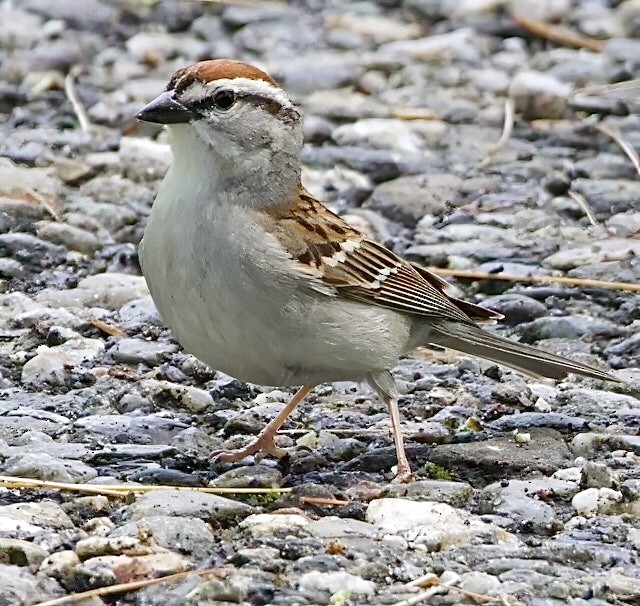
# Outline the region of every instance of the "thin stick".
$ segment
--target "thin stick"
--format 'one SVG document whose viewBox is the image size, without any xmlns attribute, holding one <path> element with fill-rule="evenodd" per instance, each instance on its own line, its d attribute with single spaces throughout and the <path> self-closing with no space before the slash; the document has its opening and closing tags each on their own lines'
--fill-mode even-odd
<svg viewBox="0 0 640 606">
<path fill-rule="evenodd" d="M 566 195 L 579 204 L 579 205 L 587 217 L 592 226 L 597 226 L 597 221 L 595 216 L 590 208 L 586 199 L 583 195 L 573 190 L 569 189 Z"/>
<path fill-rule="evenodd" d="M 77 93 L 75 86 L 75 76 L 81 71 L 75 66 L 69 70 L 69 71 L 65 78 L 65 84 L 64 89 L 67 97 L 77 118 L 83 132 L 88 132 L 91 130 L 92 126 L 85 109 Z"/>
<path fill-rule="evenodd" d="M 0 483 L 4 488 L 13 489 L 48 489 L 69 490 L 82 493 L 95 494 L 120 497 L 124 496 L 122 492 L 109 489 L 109 488 L 96 485 L 78 484 L 69 484 L 37 480 L 28 478 L 21 478 L 4 476 L 0 476 Z"/>
<path fill-rule="evenodd" d="M 502 132 L 497 142 L 488 149 L 487 154 L 484 159 L 480 162 L 479 167 L 483 167 L 487 165 L 495 155 L 497 153 L 504 147 L 510 138 L 513 132 L 515 113 L 513 99 L 508 98 L 505 100 L 504 111 L 504 119 Z"/>
<path fill-rule="evenodd" d="M 90 598 L 111 595 L 117 593 L 124 593 L 148 587 L 154 585 L 171 583 L 180 581 L 191 575 L 195 575 L 201 577 L 209 575 L 220 575 L 220 569 L 207 569 L 181 572 L 162 577 L 124 583 L 98 588 L 45 601 L 34 605 L 35 606 L 61 606 L 67 604 L 77 603 Z"/>
<path fill-rule="evenodd" d="M 522 276 L 464 270 L 447 269 L 435 267 L 427 267 L 426 269 L 440 275 L 471 279 L 476 280 L 500 280 L 513 282 L 536 283 L 550 283 L 565 284 L 580 287 L 586 287 L 619 290 L 627 290 L 636 292 L 640 292 L 640 284 L 611 281 L 603 281 L 591 279 L 584 279 L 559 276 Z"/>
<path fill-rule="evenodd" d="M 393 106 L 389 108 L 389 113 L 390 117 L 408 121 L 417 120 L 437 120 L 438 116 L 430 108 L 417 108 Z"/>
<path fill-rule="evenodd" d="M 515 23 L 523 29 L 534 35 L 551 41 L 562 46 L 582 48 L 595 52 L 600 52 L 606 43 L 606 40 L 598 40 L 582 36 L 564 27 L 551 25 L 540 21 L 529 19 L 510 10 L 510 16 Z"/>
<path fill-rule="evenodd" d="M 441 584 L 436 576 L 435 581 L 437 584 L 433 585 L 428 589 L 408 599 L 392 604 L 392 606 L 412 606 L 421 602 L 436 594 L 445 590 L 449 591 L 453 591 L 470 598 L 479 603 L 500 603 L 501 599 L 469 591 L 458 587 L 453 584 L 460 579 L 454 578 Z M 425 581 L 433 582 L 431 577 L 436 575 L 429 574 L 406 584 L 410 587 L 420 586 Z"/>
<path fill-rule="evenodd" d="M 323 505 L 332 505 L 339 506 L 348 505 L 350 501 L 330 498 L 316 497 L 300 496 L 299 499 L 300 503 Z"/>
<path fill-rule="evenodd" d="M 596 129 L 613 139 L 620 147 L 630 160 L 639 176 L 640 176 L 640 156 L 630 142 L 623 138 L 622 134 L 618 130 L 599 121 L 595 126 Z"/>
<path fill-rule="evenodd" d="M 128 335 L 123 330 L 116 326 L 105 322 L 95 317 L 90 317 L 89 323 L 96 328 L 109 335 L 120 338 L 126 338 Z"/>
<path fill-rule="evenodd" d="M 392 604 L 391 606 L 413 606 L 422 602 L 436 594 L 451 588 L 453 584 L 459 580 L 457 576 L 443 583 L 430 587 L 429 589 L 407 599 Z"/>
<path fill-rule="evenodd" d="M 155 490 L 174 490 L 192 492 L 200 492 L 212 494 L 257 494 L 288 493 L 292 492 L 294 488 L 244 488 L 210 487 L 174 486 L 166 485 L 143 485 L 139 486 L 127 485 L 110 485 L 103 487 L 98 485 L 65 483 L 7 476 L 0 476 L 0 484 L 10 488 L 38 488 L 64 490 L 114 496 L 124 496 L 129 493 L 136 492 L 149 492 Z"/>
<path fill-rule="evenodd" d="M 31 197 L 34 200 L 56 221 L 60 221 L 60 217 L 48 201 L 40 193 L 33 189 L 28 189 L 26 192 L 27 196 Z"/>
</svg>

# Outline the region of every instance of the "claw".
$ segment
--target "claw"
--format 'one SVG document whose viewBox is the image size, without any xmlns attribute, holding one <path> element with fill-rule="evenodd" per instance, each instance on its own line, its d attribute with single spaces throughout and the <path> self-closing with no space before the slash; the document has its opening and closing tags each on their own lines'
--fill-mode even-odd
<svg viewBox="0 0 640 606">
<path fill-rule="evenodd" d="M 414 480 L 413 476 L 409 467 L 403 467 L 398 465 L 395 477 L 391 482 L 391 484 L 400 484 L 409 483 Z"/>
<path fill-rule="evenodd" d="M 275 443 L 272 435 L 259 435 L 257 439 L 244 448 L 225 452 L 215 452 L 210 454 L 210 460 L 215 465 L 236 462 L 254 454 L 256 462 L 269 455 L 279 459 L 289 454 L 285 449 L 278 447 Z"/>
</svg>

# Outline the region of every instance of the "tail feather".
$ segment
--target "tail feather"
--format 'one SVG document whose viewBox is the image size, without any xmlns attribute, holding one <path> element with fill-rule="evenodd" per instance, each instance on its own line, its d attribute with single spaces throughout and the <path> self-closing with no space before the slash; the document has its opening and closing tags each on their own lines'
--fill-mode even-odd
<svg viewBox="0 0 640 606">
<path fill-rule="evenodd" d="M 618 379 L 607 373 L 587 365 L 525 345 L 497 335 L 470 324 L 442 322 L 430 325 L 430 340 L 439 345 L 505 365 L 530 376 L 564 379 L 570 372 L 592 378 L 620 382 Z"/>
</svg>

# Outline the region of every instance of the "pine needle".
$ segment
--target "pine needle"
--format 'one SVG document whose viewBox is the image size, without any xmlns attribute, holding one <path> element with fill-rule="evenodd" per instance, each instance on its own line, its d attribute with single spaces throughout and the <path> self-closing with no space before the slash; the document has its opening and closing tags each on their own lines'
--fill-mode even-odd
<svg viewBox="0 0 640 606">
<path fill-rule="evenodd" d="M 571 189 L 567 191 L 567 196 L 576 202 L 577 202 L 587 217 L 592 226 L 596 226 L 597 222 L 596 218 L 588 204 L 586 198 L 581 194 Z"/>
<path fill-rule="evenodd" d="M 84 106 L 77 93 L 75 86 L 75 76 L 79 73 L 80 69 L 76 66 L 71 68 L 65 78 L 64 89 L 67 97 L 77 118 L 83 132 L 90 132 L 92 126 Z"/>
<path fill-rule="evenodd" d="M 145 588 L 153 585 L 173 583 L 181 581 L 192 575 L 203 577 L 210 575 L 213 576 L 220 576 L 221 569 L 212 568 L 199 570 L 188 571 L 157 578 L 123 583 L 102 587 L 49 600 L 33 605 L 36 606 L 61 606 L 69 604 L 75 604 L 94 597 L 98 597 L 120 593 L 125 593 Z"/>
<path fill-rule="evenodd" d="M 301 503 L 317 505 L 326 505 L 341 506 L 348 505 L 350 501 L 338 499 L 321 497 L 300 496 L 299 500 Z"/>
<path fill-rule="evenodd" d="M 626 140 L 618 130 L 601 122 L 595 124 L 595 128 L 615 141 L 631 161 L 638 175 L 640 176 L 640 157 L 638 153 L 628 140 Z"/>
<path fill-rule="evenodd" d="M 89 323 L 96 328 L 109 335 L 120 338 L 126 338 L 128 335 L 123 330 L 116 326 L 103 321 L 95 317 L 90 317 Z"/>
<path fill-rule="evenodd" d="M 504 111 L 504 120 L 502 133 L 496 143 L 489 148 L 485 157 L 480 163 L 479 166 L 481 168 L 487 165 L 491 160 L 506 144 L 510 138 L 513 132 L 515 113 L 514 99 L 508 98 L 505 100 Z"/>
<path fill-rule="evenodd" d="M 585 37 L 563 26 L 552 25 L 539 21 L 527 18 L 510 10 L 510 17 L 517 25 L 526 31 L 534 35 L 548 40 L 562 46 L 586 49 L 595 52 L 600 52 L 606 43 L 606 40 L 599 40 Z"/>
<path fill-rule="evenodd" d="M 103 486 L 99 485 L 66 483 L 8 476 L 0 476 L 0 486 L 13 489 L 50 489 L 102 495 L 123 497 L 131 493 L 143 493 L 155 490 L 175 490 L 187 492 L 199 492 L 211 494 L 243 494 L 252 495 L 256 494 L 291 493 L 294 488 L 239 488 L 217 487 L 202 487 L 159 485 L 109 485 Z"/>
<path fill-rule="evenodd" d="M 592 279 L 588 279 L 574 278 L 562 276 L 522 276 L 497 273 L 480 272 L 468 270 L 459 270 L 434 267 L 426 267 L 427 270 L 440 275 L 476 280 L 498 280 L 514 282 L 533 283 L 565 284 L 570 286 L 620 290 L 626 290 L 634 292 L 640 292 L 640 284 L 612 281 L 604 281 Z"/>
</svg>

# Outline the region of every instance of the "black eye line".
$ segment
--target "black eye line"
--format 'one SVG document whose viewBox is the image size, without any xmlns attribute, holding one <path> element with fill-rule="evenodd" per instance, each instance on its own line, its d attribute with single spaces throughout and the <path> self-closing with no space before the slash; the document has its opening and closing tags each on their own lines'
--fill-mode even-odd
<svg viewBox="0 0 640 606">
<path fill-rule="evenodd" d="M 202 99 L 190 103 L 188 108 L 193 111 L 198 112 L 215 108 L 219 109 L 222 111 L 226 111 L 232 107 L 238 100 L 247 96 L 231 89 L 221 89 L 211 96 L 208 96 Z M 234 102 L 227 108 L 220 108 L 215 101 L 215 97 L 219 94 L 226 91 L 231 92 L 234 96 Z"/>
<path fill-rule="evenodd" d="M 225 110 L 217 107 L 213 99 L 215 94 L 189 104 L 189 109 L 203 117 L 205 111 L 213 109 L 218 109 L 222 112 L 232 108 L 238 100 L 244 100 L 262 108 L 264 110 L 273 115 L 279 115 L 286 123 L 292 123 L 299 119 L 299 114 L 295 107 L 282 104 L 275 99 L 255 93 L 240 91 L 232 91 L 235 96 L 234 104 Z M 232 90 L 230 89 L 221 89 L 221 91 L 217 91 L 216 94 L 224 90 Z"/>
</svg>

